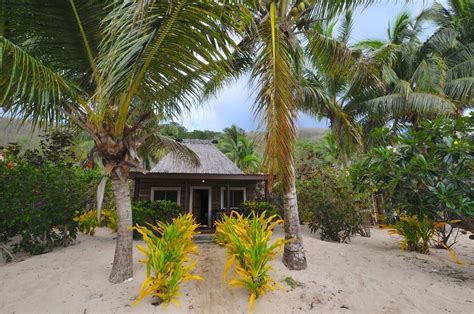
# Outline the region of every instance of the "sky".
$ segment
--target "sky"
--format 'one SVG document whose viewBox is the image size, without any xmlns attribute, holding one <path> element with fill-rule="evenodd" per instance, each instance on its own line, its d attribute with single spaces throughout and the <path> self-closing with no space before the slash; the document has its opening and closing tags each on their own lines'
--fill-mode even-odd
<svg viewBox="0 0 474 314">
<path fill-rule="evenodd" d="M 184 115 L 178 122 L 190 130 L 194 129 L 220 131 L 234 123 L 248 131 L 261 129 L 260 125 L 253 117 L 252 107 L 254 99 L 252 95 L 252 87 L 249 85 L 248 76 L 244 76 L 232 84 L 226 87 L 215 97 L 209 101 L 198 106 L 189 113 Z M 387 38 L 386 32 L 389 21 L 393 21 L 401 10 L 408 10 L 415 15 L 419 13 L 423 8 L 428 6 L 434 1 L 430 0 L 412 0 L 407 2 L 403 0 L 393 1 L 385 0 L 371 6 L 364 10 L 360 9 L 354 12 L 354 26 L 351 41 L 356 42 L 363 39 L 383 39 Z M 318 121 L 301 113 L 298 120 L 298 127 L 323 128 L 329 127 L 326 121 Z M 431 31 L 430 26 L 426 27 L 425 35 Z"/>
</svg>

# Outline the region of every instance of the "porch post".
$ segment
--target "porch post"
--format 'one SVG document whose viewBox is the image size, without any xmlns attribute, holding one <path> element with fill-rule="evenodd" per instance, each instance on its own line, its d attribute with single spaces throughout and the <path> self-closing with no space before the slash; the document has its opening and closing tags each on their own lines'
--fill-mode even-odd
<svg viewBox="0 0 474 314">
<path fill-rule="evenodd" d="M 267 201 L 268 203 L 269 199 L 269 192 L 268 179 L 267 179 L 265 180 L 264 181 L 264 185 L 265 201 Z"/>
<path fill-rule="evenodd" d="M 138 201 L 139 197 L 140 185 L 140 179 L 136 178 L 135 181 L 134 190 L 134 194 L 133 198 L 134 202 Z"/>
<path fill-rule="evenodd" d="M 183 208 L 185 212 L 185 213 L 189 212 L 189 193 L 188 180 L 185 180 L 184 197 L 184 204 Z"/>
<path fill-rule="evenodd" d="M 228 180 L 226 183 L 226 199 L 227 209 L 226 207 L 227 212 L 230 212 L 230 185 Z"/>
</svg>

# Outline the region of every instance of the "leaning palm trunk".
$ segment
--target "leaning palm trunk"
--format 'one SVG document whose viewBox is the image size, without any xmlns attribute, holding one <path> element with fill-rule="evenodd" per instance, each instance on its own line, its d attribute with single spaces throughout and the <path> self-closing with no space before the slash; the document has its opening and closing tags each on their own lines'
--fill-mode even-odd
<svg viewBox="0 0 474 314">
<path fill-rule="evenodd" d="M 283 258 L 283 262 L 288 269 L 293 270 L 301 270 L 307 268 L 307 263 L 303 247 L 303 242 L 298 209 L 295 179 L 295 171 L 293 166 L 291 165 L 293 176 L 284 183 L 284 220 L 285 238 L 291 240 L 285 244 Z"/>
<path fill-rule="evenodd" d="M 118 219 L 117 228 L 117 238 L 113 265 L 109 280 L 113 283 L 118 283 L 123 282 L 133 277 L 133 242 L 131 226 L 132 226 L 132 217 L 131 202 L 128 182 L 128 178 L 121 178 L 117 175 L 113 173 L 112 178 L 113 190 L 115 198 Z"/>
</svg>

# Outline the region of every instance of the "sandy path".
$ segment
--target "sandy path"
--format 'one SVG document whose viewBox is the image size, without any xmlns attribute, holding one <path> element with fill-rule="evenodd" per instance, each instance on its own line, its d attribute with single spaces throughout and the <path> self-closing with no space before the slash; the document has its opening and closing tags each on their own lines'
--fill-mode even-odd
<svg viewBox="0 0 474 314">
<path fill-rule="evenodd" d="M 372 238 L 355 238 L 351 244 L 340 244 L 321 241 L 308 233 L 304 239 L 309 263 L 307 271 L 295 272 L 288 271 L 279 260 L 274 261 L 274 278 L 280 281 L 289 276 L 302 284 L 294 289 L 282 284 L 286 290 L 278 290 L 270 293 L 257 300 L 255 313 L 345 312 L 372 313 L 386 312 L 391 313 L 474 313 L 474 241 L 467 239 L 468 235 L 462 235 L 457 248 L 460 257 L 470 264 L 462 266 L 454 264 L 445 250 L 433 250 L 429 256 L 399 250 L 397 238 L 388 235 L 386 231 L 374 230 Z M 136 306 L 132 305 L 145 274 L 144 265 L 137 262 L 141 255 L 135 251 L 135 281 L 118 285 L 110 285 L 107 280 L 113 258 L 114 244 L 113 236 L 106 229 L 99 229 L 95 237 L 81 235 L 75 245 L 6 265 L 0 266 L 0 313 L 129 313 L 157 313 L 165 311 L 171 313 L 248 313 L 248 295 L 243 289 L 229 288 L 222 280 L 222 271 L 226 260 L 225 250 L 213 244 L 201 244 L 196 273 L 204 277 L 205 281 L 186 282 L 182 287 L 181 306 L 153 307 L 148 298 Z"/>
</svg>

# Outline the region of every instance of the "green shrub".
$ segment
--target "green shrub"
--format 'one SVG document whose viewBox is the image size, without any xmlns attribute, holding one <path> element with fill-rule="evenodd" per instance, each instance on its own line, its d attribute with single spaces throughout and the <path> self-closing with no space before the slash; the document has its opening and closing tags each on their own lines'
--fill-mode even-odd
<svg viewBox="0 0 474 314">
<path fill-rule="evenodd" d="M 276 215 L 280 216 L 280 212 L 277 207 L 273 204 L 268 202 L 262 201 L 245 201 L 240 204 L 239 209 L 240 213 L 244 215 L 244 216 L 248 216 L 252 213 L 254 213 L 258 215 L 264 212 L 266 212 L 268 217 L 269 216 Z"/>
<path fill-rule="evenodd" d="M 386 129 L 378 130 L 380 146 L 372 149 L 352 167 L 353 184 L 371 191 L 375 191 L 383 197 L 384 202 L 383 206 L 389 213 L 396 212 L 400 214 L 415 215 L 421 219 L 427 218 L 434 221 L 448 221 L 462 219 L 462 226 L 474 230 L 472 223 L 474 216 L 474 190 L 471 185 L 474 174 L 473 150 L 474 114 L 468 117 L 460 117 L 455 119 L 439 118 L 432 121 L 423 121 L 416 129 L 412 128 L 401 134 L 391 134 Z M 438 230 L 444 246 L 449 246 L 450 228 L 442 228 Z"/>
<path fill-rule="evenodd" d="M 159 222 L 149 226 L 150 228 L 138 225 L 134 228 L 143 238 L 148 247 L 146 248 L 137 244 L 137 248 L 145 255 L 145 259 L 141 261 L 147 265 L 147 277 L 143 283 L 138 297 L 135 303 L 140 302 L 146 295 L 152 295 L 157 298 L 156 304 L 173 302 L 178 303 L 176 299 L 181 283 L 190 280 L 199 280 L 203 278 L 190 274 L 196 265 L 196 261 L 190 260 L 190 254 L 198 254 L 198 248 L 193 242 L 193 237 L 198 226 L 190 213 L 185 215 L 179 215 L 176 219 L 171 222 Z"/>
<path fill-rule="evenodd" d="M 68 245 L 76 236 L 77 223 L 73 219 L 77 211 L 81 210 L 94 202 L 94 189 L 98 180 L 97 174 L 77 167 L 68 167 L 60 165 L 56 165 L 46 161 L 40 165 L 33 164 L 27 160 L 20 159 L 13 161 L 0 162 L 0 240 L 5 242 L 17 235 L 21 236 L 21 240 L 16 246 L 17 250 L 21 249 L 31 254 L 40 254 L 58 245 Z"/>
<path fill-rule="evenodd" d="M 175 202 L 166 200 L 159 200 L 157 201 L 142 201 L 132 204 L 133 224 L 136 225 L 156 224 L 158 221 L 167 223 L 170 222 L 184 212 L 181 206 Z M 134 231 L 134 237 L 137 239 L 141 238 L 138 232 Z"/>
<path fill-rule="evenodd" d="M 5 151 L 5 160 L 0 161 L 0 242 L 8 242 L 19 236 L 19 242 L 14 244 L 14 250 L 23 250 L 31 254 L 40 254 L 59 245 L 67 245 L 76 237 L 78 224 L 74 219 L 75 214 L 91 206 L 95 198 L 95 189 L 99 180 L 99 174 L 94 171 L 88 171 L 73 165 L 73 156 L 70 152 L 71 140 L 71 135 L 60 131 L 56 131 L 42 137 L 41 150 L 27 151 L 22 155 L 20 145 L 10 144 Z"/>
<path fill-rule="evenodd" d="M 298 202 L 301 215 L 309 225 L 311 231 L 315 232 L 319 231 L 321 239 L 342 242 L 349 240 L 351 236 L 361 231 L 362 225 L 362 221 L 357 209 L 365 204 L 361 201 L 362 196 L 353 191 L 349 178 L 346 174 L 339 170 L 329 167 L 324 167 L 313 173 L 304 179 L 298 181 Z"/>
</svg>

